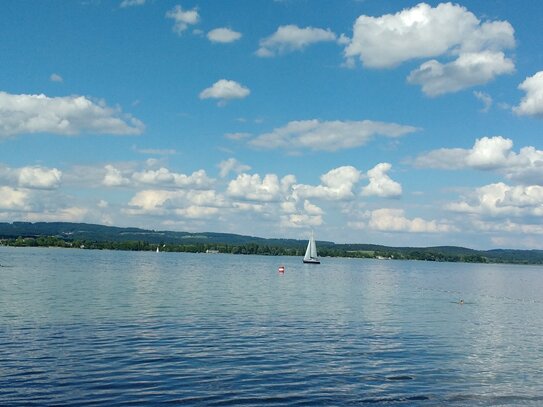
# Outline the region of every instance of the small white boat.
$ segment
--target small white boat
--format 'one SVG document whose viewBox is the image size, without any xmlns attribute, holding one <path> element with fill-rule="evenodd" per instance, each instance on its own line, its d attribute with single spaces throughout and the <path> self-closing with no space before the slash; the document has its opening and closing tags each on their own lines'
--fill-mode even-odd
<svg viewBox="0 0 543 407">
<path fill-rule="evenodd" d="M 304 258 L 303 259 L 303 263 L 312 264 L 320 264 L 320 261 L 318 257 L 315 239 L 312 231 L 307 247 Z"/>
</svg>

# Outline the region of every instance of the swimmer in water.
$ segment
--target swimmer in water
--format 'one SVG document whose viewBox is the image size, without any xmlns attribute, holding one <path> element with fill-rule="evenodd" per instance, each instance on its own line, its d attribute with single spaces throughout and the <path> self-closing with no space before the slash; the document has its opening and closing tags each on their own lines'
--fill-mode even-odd
<svg viewBox="0 0 543 407">
<path fill-rule="evenodd" d="M 462 299 L 460 299 L 459 304 L 463 305 L 464 304 L 464 300 Z"/>
</svg>

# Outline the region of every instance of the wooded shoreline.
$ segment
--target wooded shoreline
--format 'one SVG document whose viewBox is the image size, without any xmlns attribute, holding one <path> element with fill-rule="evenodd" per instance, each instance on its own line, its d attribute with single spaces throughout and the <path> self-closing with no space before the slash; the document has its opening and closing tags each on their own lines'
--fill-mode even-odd
<svg viewBox="0 0 543 407">
<path fill-rule="evenodd" d="M 150 251 L 173 252 L 208 253 L 219 253 L 249 255 L 289 256 L 303 256 L 305 248 L 303 243 L 291 246 L 285 246 L 256 243 L 230 244 L 224 243 L 157 243 L 141 240 L 116 241 L 77 239 L 66 239 L 55 236 L 41 236 L 37 237 L 28 237 L 6 238 L 0 239 L 0 244 L 13 247 L 55 247 L 79 249 L 103 250 Z M 383 247 L 373 250 L 355 245 L 348 245 L 324 244 L 319 250 L 319 257 L 332 257 L 359 258 L 386 260 L 416 260 L 446 262 L 488 263 L 527 264 L 543 264 L 543 254 L 538 251 L 530 251 L 498 250 L 482 252 L 473 250 L 454 247 L 417 248 L 403 248 Z"/>
</svg>

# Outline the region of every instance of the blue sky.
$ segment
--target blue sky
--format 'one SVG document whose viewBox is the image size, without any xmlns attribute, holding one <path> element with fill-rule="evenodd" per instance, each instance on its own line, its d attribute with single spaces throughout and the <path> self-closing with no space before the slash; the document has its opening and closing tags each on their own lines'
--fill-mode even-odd
<svg viewBox="0 0 543 407">
<path fill-rule="evenodd" d="M 504 0 L 466 1 L 455 3 L 368 0 L 198 1 L 136 0 L 29 1 L 7 0 L 0 7 L 1 52 L 0 81 L 0 221 L 74 221 L 165 230 L 227 232 L 268 237 L 306 238 L 311 228 L 323 240 L 394 245 L 459 245 L 477 248 L 543 248 L 543 24 L 543 9 L 537 0 L 525 0 L 521 4 Z"/>
</svg>

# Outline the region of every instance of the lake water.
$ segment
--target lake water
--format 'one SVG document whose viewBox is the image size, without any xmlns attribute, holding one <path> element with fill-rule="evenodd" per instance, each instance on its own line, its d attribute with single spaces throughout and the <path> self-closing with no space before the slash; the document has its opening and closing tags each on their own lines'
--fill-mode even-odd
<svg viewBox="0 0 543 407">
<path fill-rule="evenodd" d="M 309 405 L 459 405 L 543 405 L 543 267 L 323 258 L 320 266 L 302 264 L 300 258 L 171 253 L 95 251 L 71 249 L 20 249 L 0 247 L 0 405 Z M 287 268 L 283 275 L 276 271 L 281 263 Z"/>
</svg>

